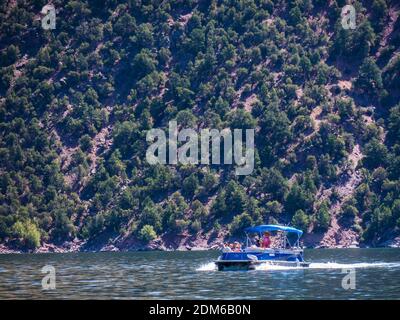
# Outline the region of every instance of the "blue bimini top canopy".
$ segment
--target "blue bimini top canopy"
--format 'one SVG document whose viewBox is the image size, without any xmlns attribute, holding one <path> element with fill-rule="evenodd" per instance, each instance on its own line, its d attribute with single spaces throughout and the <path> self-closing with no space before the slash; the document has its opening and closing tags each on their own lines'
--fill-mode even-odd
<svg viewBox="0 0 400 320">
<path fill-rule="evenodd" d="M 299 238 L 303 233 L 303 231 L 296 229 L 292 227 L 277 225 L 260 225 L 258 226 L 250 227 L 245 229 L 246 232 L 249 233 L 262 233 L 268 231 L 282 231 L 290 233 L 296 233 L 298 236 Z"/>
</svg>

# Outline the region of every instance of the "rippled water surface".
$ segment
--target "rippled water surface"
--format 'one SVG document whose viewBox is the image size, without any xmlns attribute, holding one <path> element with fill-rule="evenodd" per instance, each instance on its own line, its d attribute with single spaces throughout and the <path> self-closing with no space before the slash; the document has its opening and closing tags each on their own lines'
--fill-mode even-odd
<svg viewBox="0 0 400 320">
<path fill-rule="evenodd" d="M 400 249 L 311 249 L 305 251 L 305 258 L 312 263 L 308 269 L 261 266 L 256 271 L 243 271 L 217 272 L 212 261 L 216 259 L 219 253 L 215 251 L 199 252 L 135 252 L 123 253 L 119 252 L 89 253 L 0 255 L 0 299 L 179 299 L 400 299 Z M 42 279 L 45 275 L 41 271 L 45 265 L 53 265 L 56 271 L 56 290 L 42 291 Z M 356 289 L 343 290 L 342 283 L 345 269 L 354 268 Z"/>
</svg>

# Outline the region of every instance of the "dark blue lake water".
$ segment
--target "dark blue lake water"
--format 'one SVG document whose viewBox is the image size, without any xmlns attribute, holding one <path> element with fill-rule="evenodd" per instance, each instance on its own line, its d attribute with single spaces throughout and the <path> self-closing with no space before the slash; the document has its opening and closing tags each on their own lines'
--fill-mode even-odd
<svg viewBox="0 0 400 320">
<path fill-rule="evenodd" d="M 243 271 L 217 272 L 212 261 L 216 259 L 219 253 L 215 251 L 195 252 L 112 252 L 90 253 L 44 254 L 22 254 L 0 255 L 0 299 L 400 299 L 400 249 L 305 249 L 305 259 L 311 262 L 310 267 L 297 269 L 278 267 L 260 266 L 256 271 Z M 42 268 L 48 264 L 55 268 L 55 290 L 42 290 Z M 355 289 L 343 289 L 342 282 L 350 268 L 355 272 Z M 350 284 L 349 279 L 344 282 Z"/>
</svg>

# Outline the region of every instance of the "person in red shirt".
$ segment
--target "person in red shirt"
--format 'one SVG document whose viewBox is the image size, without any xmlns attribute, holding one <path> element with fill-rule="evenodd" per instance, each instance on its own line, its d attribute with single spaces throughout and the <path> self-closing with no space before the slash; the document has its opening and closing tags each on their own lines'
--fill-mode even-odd
<svg viewBox="0 0 400 320">
<path fill-rule="evenodd" d="M 269 248 L 271 243 L 270 235 L 269 232 L 264 232 L 264 235 L 262 239 L 261 247 L 264 248 Z"/>
</svg>

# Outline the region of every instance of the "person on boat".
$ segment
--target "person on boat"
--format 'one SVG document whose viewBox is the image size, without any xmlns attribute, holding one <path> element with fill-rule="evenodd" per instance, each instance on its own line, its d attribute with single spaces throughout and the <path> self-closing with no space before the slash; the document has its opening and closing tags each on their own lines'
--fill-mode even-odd
<svg viewBox="0 0 400 320">
<path fill-rule="evenodd" d="M 254 243 L 257 248 L 258 244 L 259 246 L 261 242 L 259 236 L 257 235 L 255 235 L 253 239 L 253 245 Z"/>
<path fill-rule="evenodd" d="M 232 250 L 230 245 L 227 241 L 227 243 L 224 243 L 224 251 L 227 252 L 231 252 Z"/>
<path fill-rule="evenodd" d="M 269 248 L 271 244 L 270 233 L 268 232 L 264 232 L 264 233 L 261 243 L 261 247 L 264 248 Z"/>
<path fill-rule="evenodd" d="M 239 242 L 235 241 L 234 246 L 235 250 L 233 251 L 241 251 L 241 246 Z"/>
</svg>

